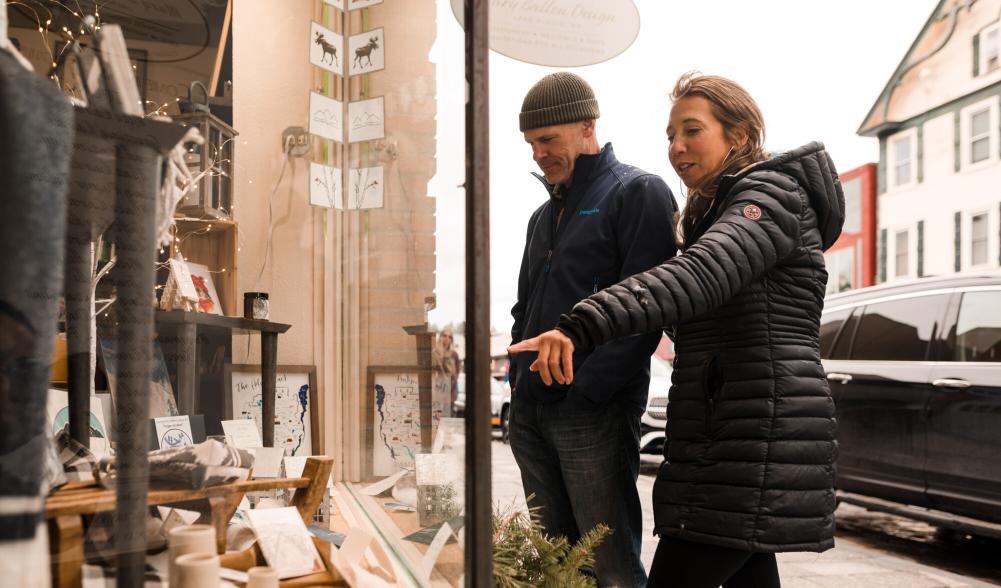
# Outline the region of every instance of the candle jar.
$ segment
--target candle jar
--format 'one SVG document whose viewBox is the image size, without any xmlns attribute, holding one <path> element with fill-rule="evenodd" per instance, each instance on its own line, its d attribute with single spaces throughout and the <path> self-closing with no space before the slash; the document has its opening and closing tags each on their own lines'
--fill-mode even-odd
<svg viewBox="0 0 1001 588">
<path fill-rule="evenodd" d="M 269 298 L 267 293 L 263 292 L 245 292 L 244 297 L 244 317 L 250 319 L 269 320 Z"/>
</svg>

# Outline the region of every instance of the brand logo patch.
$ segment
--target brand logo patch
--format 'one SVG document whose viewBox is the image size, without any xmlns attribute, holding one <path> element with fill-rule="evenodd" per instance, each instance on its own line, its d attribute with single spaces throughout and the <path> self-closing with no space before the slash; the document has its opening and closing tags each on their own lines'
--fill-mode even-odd
<svg viewBox="0 0 1001 588">
<path fill-rule="evenodd" d="M 594 208 L 592 209 L 579 211 L 578 215 L 584 216 L 596 214 L 600 212 L 599 208 Z"/>
<path fill-rule="evenodd" d="M 756 221 L 760 219 L 762 215 L 761 209 L 757 206 L 753 204 L 749 204 L 744 207 L 743 211 L 743 215 L 748 219 Z"/>
</svg>

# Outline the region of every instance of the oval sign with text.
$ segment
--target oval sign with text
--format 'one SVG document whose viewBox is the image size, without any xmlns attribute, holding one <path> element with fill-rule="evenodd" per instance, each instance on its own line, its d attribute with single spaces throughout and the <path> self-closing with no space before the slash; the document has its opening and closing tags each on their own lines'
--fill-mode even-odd
<svg viewBox="0 0 1001 588">
<path fill-rule="evenodd" d="M 638 36 L 640 23 L 639 12 L 632 0 L 489 0 L 490 49 L 511 58 L 536 65 L 559 67 L 572 67 L 590 65 L 606 61 L 624 52 Z M 452 10 L 460 25 L 464 25 L 464 0 L 451 0 Z"/>
</svg>

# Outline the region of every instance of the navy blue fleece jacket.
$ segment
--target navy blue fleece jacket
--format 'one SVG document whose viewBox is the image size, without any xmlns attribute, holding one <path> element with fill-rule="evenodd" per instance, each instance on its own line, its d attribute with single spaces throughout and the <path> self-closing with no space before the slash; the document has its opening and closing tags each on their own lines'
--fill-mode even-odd
<svg viewBox="0 0 1001 588">
<path fill-rule="evenodd" d="M 518 299 L 513 309 L 513 343 L 553 329 L 560 317 L 582 299 L 625 278 L 658 265 L 676 254 L 673 216 L 678 207 L 670 190 L 660 177 L 617 161 L 610 142 L 596 155 L 581 155 L 576 159 L 570 189 L 556 196 L 552 187 L 539 175 L 550 197 L 530 218 L 518 286 Z M 537 354 L 524 352 L 513 356 L 511 366 L 515 395 L 519 401 L 551 402 L 567 398 L 596 408 L 613 400 L 632 410 L 643 411 L 649 384 L 649 359 L 660 339 L 659 331 L 622 339 L 591 351 L 574 354 L 574 383 L 569 387 L 557 384 L 546 386 L 537 373 L 528 371 Z M 557 212 L 562 205 L 564 211 L 557 226 Z"/>
</svg>

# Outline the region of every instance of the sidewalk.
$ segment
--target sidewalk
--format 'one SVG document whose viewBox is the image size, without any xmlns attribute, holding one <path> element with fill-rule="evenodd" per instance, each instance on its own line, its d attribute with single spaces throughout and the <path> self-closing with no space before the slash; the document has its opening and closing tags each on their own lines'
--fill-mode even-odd
<svg viewBox="0 0 1001 588">
<path fill-rule="evenodd" d="M 996 585 L 957 575 L 839 538 L 835 548 L 821 554 L 811 553 L 786 553 L 777 556 L 783 588 L 983 588 Z M 526 508 L 519 472 L 509 446 L 494 440 L 492 444 L 492 479 L 493 503 L 504 508 L 514 504 L 518 508 Z M 652 535 L 653 521 L 651 497 L 654 477 L 642 474 L 637 482 L 644 511 L 644 536 L 642 558 L 648 570 L 657 545 L 657 538 Z M 841 509 L 858 508 L 844 504 Z"/>
</svg>

